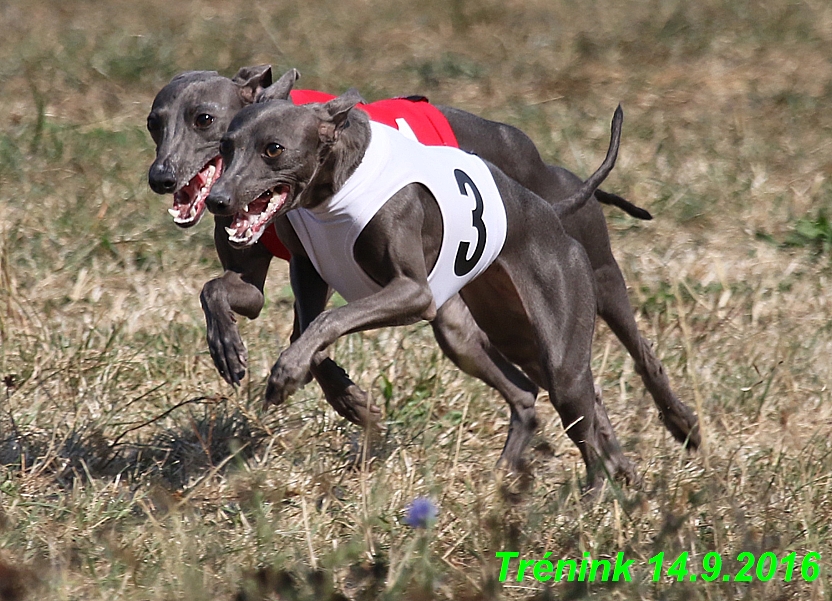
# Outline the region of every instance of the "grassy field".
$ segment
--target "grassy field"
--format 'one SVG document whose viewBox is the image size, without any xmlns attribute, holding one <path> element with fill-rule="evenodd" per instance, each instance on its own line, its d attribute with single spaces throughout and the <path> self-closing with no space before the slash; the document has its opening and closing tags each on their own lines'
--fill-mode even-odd
<svg viewBox="0 0 832 601">
<path fill-rule="evenodd" d="M 22 600 L 505 599 L 832 600 L 832 360 L 832 263 L 832 6 L 822 0 L 576 1 L 512 0 L 278 2 L 7 0 L 0 5 L 0 462 L 0 601 Z M 593 367 L 619 438 L 644 479 L 641 487 L 608 487 L 595 503 L 579 498 L 584 466 L 545 396 L 537 403 L 542 425 L 528 452 L 533 476 L 511 481 L 492 471 L 509 426 L 506 406 L 496 393 L 458 372 L 440 353 L 426 325 L 347 337 L 335 345 L 334 356 L 383 407 L 386 431 L 368 446 L 362 432 L 337 417 L 312 383 L 278 409 L 261 410 L 265 376 L 291 330 L 291 296 L 285 264 L 273 264 L 262 318 L 240 324 L 249 349 L 251 375 L 237 392 L 219 378 L 208 356 L 198 294 L 203 283 L 220 272 L 207 222 L 184 235 L 166 215 L 169 200 L 151 194 L 145 179 L 154 152 L 143 124 L 154 94 L 178 71 L 200 68 L 231 75 L 241 66 L 262 63 L 302 71 L 300 86 L 338 92 L 355 85 L 370 100 L 415 93 L 519 126 L 535 140 L 545 157 L 586 177 L 604 156 L 612 111 L 620 101 L 626 111 L 621 156 L 605 187 L 651 210 L 656 220 L 645 224 L 608 209 L 610 235 L 644 334 L 653 342 L 681 399 L 700 410 L 706 445 L 689 456 L 668 436 L 626 353 L 603 324 L 598 324 Z M 688 570 L 701 574 L 704 554 L 721 553 L 724 574 L 738 574 L 740 552 L 822 556 L 820 578 L 807 583 L 798 569 L 787 583 L 782 565 L 773 580 L 746 582 L 653 580 L 651 558 L 662 551 L 668 563 L 689 552 Z M 516 551 L 526 560 L 624 556 L 635 561 L 632 583 L 538 583 L 531 576 L 499 582 L 499 551 Z M 434 526 L 415 530 L 403 522 L 407 505 L 426 496 L 439 507 Z"/>
</svg>

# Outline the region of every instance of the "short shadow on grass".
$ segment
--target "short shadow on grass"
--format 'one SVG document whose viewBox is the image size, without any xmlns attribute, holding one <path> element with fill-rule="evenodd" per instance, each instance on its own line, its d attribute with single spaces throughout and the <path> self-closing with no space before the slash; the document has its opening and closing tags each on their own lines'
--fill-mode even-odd
<svg viewBox="0 0 832 601">
<path fill-rule="evenodd" d="M 69 488 L 78 479 L 125 476 L 133 480 L 151 480 L 170 490 L 179 490 L 214 469 L 221 471 L 235 454 L 242 462 L 251 457 L 269 434 L 262 428 L 254 424 L 237 408 L 232 408 L 224 401 L 189 406 L 174 417 L 175 426 L 158 431 L 144 441 L 122 441 L 119 434 L 107 436 L 98 426 L 81 427 L 53 437 L 45 433 L 32 434 L 21 431 L 14 423 L 10 429 L 0 429 L 0 465 L 51 475 L 60 486 Z"/>
<path fill-rule="evenodd" d="M 99 430 L 94 428 L 84 428 L 56 435 L 54 439 L 42 432 L 34 433 L 0 430 L 0 465 L 29 474 L 51 475 L 54 481 L 63 488 L 70 488 L 78 478 L 85 479 L 96 477 L 115 476 L 126 469 L 127 463 L 120 453 L 114 453 L 109 448 L 107 442 Z"/>
<path fill-rule="evenodd" d="M 173 489 L 180 489 L 214 469 L 223 470 L 233 456 L 243 461 L 252 457 L 263 441 L 269 436 L 268 432 L 252 423 L 239 409 L 230 409 L 227 404 L 203 406 L 202 410 L 190 409 L 187 414 L 178 418 L 176 426 L 157 433 L 147 444 L 133 444 L 125 457 L 129 466 L 129 474 L 136 478 L 151 478 Z"/>
</svg>

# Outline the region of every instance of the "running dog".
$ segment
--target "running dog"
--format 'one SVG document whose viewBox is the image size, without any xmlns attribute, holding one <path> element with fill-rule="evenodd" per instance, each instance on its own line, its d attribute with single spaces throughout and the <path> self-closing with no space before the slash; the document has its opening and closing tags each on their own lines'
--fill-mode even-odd
<svg viewBox="0 0 832 601">
<path fill-rule="evenodd" d="M 148 119 L 148 128 L 157 146 L 156 159 L 148 172 L 150 187 L 159 194 L 174 193 L 174 207 L 169 210 L 180 227 L 195 226 L 205 211 L 205 199 L 222 170 L 222 160 L 218 153 L 219 140 L 236 112 L 259 97 L 293 99 L 296 103 L 308 100 L 310 92 L 292 90 L 298 73 L 292 69 L 272 86 L 269 66 L 243 68 L 231 80 L 212 72 L 188 72 L 180 75 L 158 93 Z M 597 311 L 627 348 L 668 429 L 679 440 L 694 449 L 700 443 L 695 415 L 674 395 L 661 364 L 648 343 L 638 332 L 622 275 L 611 252 L 604 214 L 597 203 L 589 202 L 571 214 L 560 214 L 565 231 L 584 246 L 593 268 L 597 293 Z M 245 373 L 246 353 L 234 320 L 234 312 L 255 319 L 263 306 L 262 289 L 272 256 L 289 257 L 271 227 L 254 246 L 239 250 L 228 243 L 227 218 L 217 218 L 215 240 L 225 275 L 206 284 L 201 297 L 207 320 L 209 348 L 221 375 L 232 384 L 237 384 Z M 573 190 L 581 181 L 563 168 L 544 164 L 532 141 L 516 128 L 484 119 L 457 109 L 399 100 L 398 106 L 408 106 L 407 113 L 386 115 L 398 125 L 413 113 L 412 105 L 436 111 L 430 115 L 438 133 L 428 140 L 418 127 L 415 135 L 427 144 L 457 144 L 497 165 L 501 170 L 549 202 L 557 203 L 563 190 Z M 527 398 L 529 393 L 513 385 L 517 378 L 494 365 L 502 360 L 473 322 L 463 302 L 453 297 L 440 317 L 431 323 L 441 348 L 459 367 L 497 389 L 504 397 Z M 363 425 L 378 417 L 378 410 L 335 363 L 326 359 L 312 369 L 329 402 L 343 417 Z M 601 202 L 613 204 L 639 218 L 650 219 L 649 213 L 616 196 L 596 189 L 595 196 Z M 299 312 L 319 312 L 323 307 L 297 307 Z M 373 118 L 374 103 L 363 106 Z M 447 134 L 436 114 L 446 121 Z"/>
<path fill-rule="evenodd" d="M 348 301 L 347 305 L 299 317 L 301 334 L 281 355 L 270 374 L 265 400 L 278 404 L 302 385 L 307 372 L 327 347 L 344 334 L 438 318 L 449 298 L 460 297 L 495 352 L 511 362 L 518 387 L 531 392 L 523 403 L 510 402 L 511 423 L 500 461 L 517 470 L 522 466 L 522 453 L 536 426 L 534 403 L 537 386 L 545 388 L 567 431 L 583 456 L 591 489 L 607 474 L 632 479 L 635 470 L 621 451 L 601 402 L 596 397 L 590 364 L 596 306 L 595 285 L 591 264 L 582 246 L 565 233 L 554 207 L 479 157 L 454 148 L 424 146 L 386 125 L 371 122 L 365 113 L 355 108 L 361 98 L 353 90 L 324 104 L 297 105 L 287 100 L 272 100 L 244 108 L 233 119 L 219 146 L 225 170 L 205 200 L 209 211 L 231 221 L 226 230 L 232 246 L 250 248 L 272 222 L 292 255 L 293 281 L 296 256 L 312 263 L 321 277 L 321 294 L 308 305 L 321 304 L 328 284 Z M 614 115 L 610 147 L 602 166 L 573 192 L 565 188 L 554 194 L 567 214 L 584 204 L 615 165 L 623 116 L 620 107 Z M 308 290 L 294 289 L 301 298 Z"/>
</svg>

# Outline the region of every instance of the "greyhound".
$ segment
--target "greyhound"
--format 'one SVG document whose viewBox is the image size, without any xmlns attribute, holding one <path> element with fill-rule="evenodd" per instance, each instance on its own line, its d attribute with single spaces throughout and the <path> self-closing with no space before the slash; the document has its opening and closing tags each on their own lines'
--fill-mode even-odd
<svg viewBox="0 0 832 601">
<path fill-rule="evenodd" d="M 633 466 L 623 455 L 594 388 L 590 363 L 596 304 L 592 267 L 582 246 L 567 235 L 551 205 L 482 159 L 454 148 L 423 146 L 384 124 L 371 124 L 365 112 L 353 109 L 361 99 L 353 89 L 327 103 L 298 106 L 287 100 L 268 101 L 244 108 L 233 119 L 219 146 L 225 170 L 205 200 L 209 211 L 230 218 L 229 241 L 238 248 L 255 244 L 259 232 L 273 222 L 293 257 L 306 255 L 348 303 L 315 315 L 310 323 L 301 323 L 302 334 L 281 354 L 269 377 L 266 400 L 281 402 L 301 385 L 316 357 L 343 334 L 434 319 L 447 300 L 458 293 L 496 351 L 522 369 L 520 388 L 545 388 L 567 431 L 584 459 L 590 489 L 606 474 L 632 479 Z M 522 467 L 521 454 L 535 428 L 534 406 L 511 404 L 510 430 L 500 460 L 514 470 Z M 576 208 L 587 201 L 612 168 L 618 151 L 623 116 L 619 106 L 613 120 L 610 148 L 601 167 L 571 195 L 561 194 L 565 207 Z"/>
<path fill-rule="evenodd" d="M 286 99 L 299 74 L 292 69 L 272 86 L 270 66 L 242 68 L 231 80 L 212 72 L 188 72 L 180 75 L 158 93 L 148 119 L 148 128 L 156 144 L 156 159 L 148 172 L 151 189 L 160 194 L 176 192 L 171 212 L 180 227 L 194 226 L 205 211 L 205 199 L 223 167 L 218 151 L 219 139 L 236 112 L 259 96 Z M 612 254 L 604 216 L 597 203 L 588 203 L 570 215 L 560 214 L 565 231 L 584 246 L 593 267 L 597 293 L 597 311 L 627 348 L 669 431 L 680 441 L 695 449 L 700 441 L 694 413 L 675 396 L 660 362 L 637 329 L 622 275 Z M 227 239 L 228 218 L 216 217 L 215 241 L 225 274 L 205 285 L 201 297 L 208 327 L 209 349 L 220 372 L 229 383 L 236 384 L 245 373 L 245 348 L 235 325 L 232 311 L 256 319 L 263 305 L 262 291 L 272 254 L 259 243 L 244 249 L 233 248 Z M 473 152 L 497 165 L 502 171 L 551 203 L 559 200 L 564 192 L 574 190 L 581 181 L 565 169 L 545 164 L 530 139 L 514 127 L 483 119 L 459 109 L 440 106 L 462 148 Z M 503 394 L 530 402 L 530 391 L 517 388 L 518 377 L 507 366 L 495 367 L 502 359 L 474 323 L 461 299 L 451 299 L 432 323 L 440 348 L 464 371 L 486 382 Z M 360 425 L 376 419 L 378 410 L 333 361 L 326 359 L 312 369 L 329 402 L 342 416 Z M 650 214 L 615 195 L 596 190 L 595 197 L 601 202 L 618 206 L 637 218 L 650 219 Z M 318 279 L 311 264 L 293 270 L 293 284 L 314 287 Z M 309 310 L 316 315 L 323 307 L 297 307 L 296 315 Z M 300 274 L 305 270 L 313 274 L 306 279 Z"/>
</svg>

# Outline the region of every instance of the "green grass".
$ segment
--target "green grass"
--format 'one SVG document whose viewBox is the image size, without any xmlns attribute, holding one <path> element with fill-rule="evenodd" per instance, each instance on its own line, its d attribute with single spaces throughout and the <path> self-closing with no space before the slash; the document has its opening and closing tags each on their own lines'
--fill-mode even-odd
<svg viewBox="0 0 832 601">
<path fill-rule="evenodd" d="M 832 80 L 832 15 L 822 2 L 651 1 L 587 2 L 515 1 L 280 3 L 10 1 L 0 15 L 0 304 L 0 601 L 43 598 L 64 600 L 273 599 L 832 599 L 832 489 L 829 435 L 832 427 L 829 186 Z M 237 392 L 224 384 L 210 363 L 198 295 L 203 283 L 220 272 L 208 223 L 184 233 L 169 223 L 166 200 L 153 195 L 144 182 L 154 152 L 143 123 L 155 92 L 180 70 L 213 69 L 230 76 L 241 66 L 263 63 L 302 71 L 301 86 L 339 92 L 354 85 L 370 100 L 413 93 L 516 125 L 531 135 L 546 158 L 587 176 L 604 155 L 611 112 L 620 101 L 626 111 L 621 154 L 606 187 L 649 209 L 656 219 L 646 224 L 607 209 L 612 245 L 628 283 L 641 330 L 653 343 L 680 398 L 701 410 L 707 444 L 701 453 L 686 455 L 664 430 L 630 360 L 604 324 L 597 327 L 593 369 L 621 443 L 644 479 L 640 486 L 608 487 L 596 502 L 580 498 L 582 463 L 544 395 L 538 404 L 540 427 L 527 452 L 532 475 L 509 479 L 493 469 L 508 430 L 507 408 L 494 392 L 450 366 L 423 325 L 345 337 L 331 352 L 383 409 L 385 429 L 366 446 L 363 433 L 338 418 L 311 383 L 280 408 L 261 409 L 265 380 L 291 330 L 291 295 L 286 264 L 272 264 L 262 318 L 239 323 L 249 350 L 250 376 Z M 672 558 L 689 551 L 692 569 L 714 550 L 734 574 L 739 552 L 822 553 L 822 578 L 807 582 L 653 582 L 647 560 L 660 551 Z M 506 549 L 529 559 L 627 555 L 638 564 L 634 581 L 614 586 L 499 581 L 496 553 Z M 407 505 L 422 495 L 439 505 L 438 523 L 426 531 L 404 525 Z"/>
</svg>

